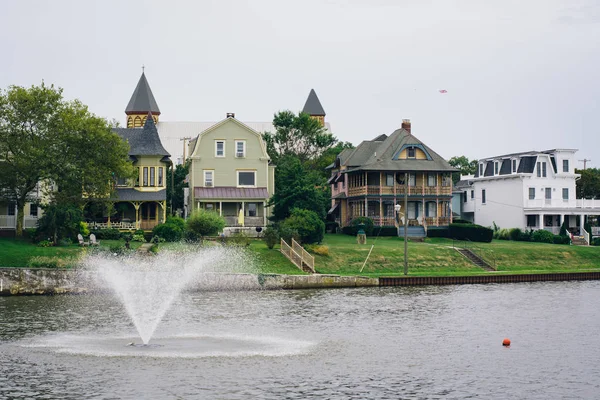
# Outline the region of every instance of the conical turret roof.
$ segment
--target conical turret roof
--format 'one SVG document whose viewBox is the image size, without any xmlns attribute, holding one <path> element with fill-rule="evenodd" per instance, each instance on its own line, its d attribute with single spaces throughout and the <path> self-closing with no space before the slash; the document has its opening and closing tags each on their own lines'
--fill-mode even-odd
<svg viewBox="0 0 600 400">
<path fill-rule="evenodd" d="M 308 114 L 312 116 L 325 116 L 326 114 L 320 102 L 314 89 L 311 90 L 304 106 L 302 112 Z"/>
<path fill-rule="evenodd" d="M 154 115 L 160 115 L 160 111 L 149 85 L 144 72 L 143 72 L 141 76 L 130 100 L 126 108 L 125 113 L 127 114 L 142 113 L 146 113 L 150 112 Z"/>
</svg>

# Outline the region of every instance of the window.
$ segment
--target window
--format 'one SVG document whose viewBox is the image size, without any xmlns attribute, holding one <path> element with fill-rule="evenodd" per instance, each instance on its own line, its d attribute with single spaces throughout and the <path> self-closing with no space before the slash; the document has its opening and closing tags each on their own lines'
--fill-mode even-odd
<svg viewBox="0 0 600 400">
<path fill-rule="evenodd" d="M 545 188 L 545 198 L 546 200 L 550 200 L 551 198 L 552 189 L 550 188 Z"/>
<path fill-rule="evenodd" d="M 213 170 L 204 170 L 204 186 L 207 187 L 212 187 L 214 186 L 213 175 Z"/>
<path fill-rule="evenodd" d="M 155 167 L 150 167 L 150 186 L 155 186 Z"/>
<path fill-rule="evenodd" d="M 426 217 L 435 217 L 437 216 L 437 212 L 436 203 L 434 202 L 430 202 L 426 203 Z"/>
<path fill-rule="evenodd" d="M 473 198 L 474 200 L 474 190 L 471 190 L 470 196 L 472 200 Z"/>
<path fill-rule="evenodd" d="M 467 193 L 465 190 L 463 193 L 463 202 L 465 202 L 466 204 L 468 197 L 467 198 Z"/>
<path fill-rule="evenodd" d="M 7 214 L 9 216 L 14 216 L 15 214 L 16 203 L 14 202 L 10 202 L 8 203 Z"/>
<path fill-rule="evenodd" d="M 210 211 L 214 211 L 214 204 L 212 203 L 206 203 L 205 206 L 205 210 Z"/>
<path fill-rule="evenodd" d="M 536 227 L 537 225 L 537 216 L 535 215 L 527 215 L 527 227 Z"/>
<path fill-rule="evenodd" d="M 529 188 L 529 199 L 531 200 L 535 199 L 535 188 Z"/>
<path fill-rule="evenodd" d="M 562 191 L 562 196 L 563 200 L 568 200 L 569 198 L 569 189 L 567 188 L 563 188 Z"/>
<path fill-rule="evenodd" d="M 255 186 L 256 182 L 256 172 L 254 171 L 238 171 L 238 186 Z"/>
<path fill-rule="evenodd" d="M 416 174 L 412 173 L 410 173 L 408 177 L 409 179 L 408 185 L 413 187 L 416 186 Z"/>
<path fill-rule="evenodd" d="M 148 186 L 148 167 L 143 167 L 143 186 Z"/>
<path fill-rule="evenodd" d="M 546 162 L 542 162 L 542 177 L 546 177 L 547 175 Z"/>
<path fill-rule="evenodd" d="M 443 174 L 442 177 L 442 185 L 443 187 L 447 187 L 451 186 L 452 182 L 452 178 L 450 174 Z"/>
<path fill-rule="evenodd" d="M 430 173 L 428 173 L 427 178 L 427 180 L 428 186 L 433 187 L 431 186 L 436 186 L 436 174 Z"/>
<path fill-rule="evenodd" d="M 235 142 L 236 148 L 236 155 L 234 155 L 238 158 L 242 158 L 245 157 L 245 149 L 246 151 L 245 141 L 237 141 Z"/>
<path fill-rule="evenodd" d="M 255 203 L 249 203 L 247 204 L 248 216 L 251 217 L 256 217 L 257 215 L 257 204 Z"/>
<path fill-rule="evenodd" d="M 225 141 L 223 140 L 219 140 L 215 141 L 215 157 L 225 157 Z"/>
<path fill-rule="evenodd" d="M 414 147 L 408 147 L 407 150 L 407 158 L 415 158 L 416 156 L 416 151 Z"/>
<path fill-rule="evenodd" d="M 479 176 L 483 176 L 484 172 L 483 171 L 483 163 L 482 163 L 480 164 L 479 165 Z"/>
<path fill-rule="evenodd" d="M 127 186 L 127 182 L 125 178 L 123 178 L 119 177 L 118 179 L 117 177 L 116 184 L 118 186 Z"/>
<path fill-rule="evenodd" d="M 164 168 L 160 167 L 162 168 L 158 168 L 158 182 L 157 186 L 163 187 L 163 172 Z"/>
<path fill-rule="evenodd" d="M 500 163 L 496 162 L 494 164 L 494 175 L 498 175 L 498 164 Z"/>
<path fill-rule="evenodd" d="M 539 162 L 538 161 L 536 167 L 537 173 L 537 177 L 541 177 L 541 163 Z"/>
<path fill-rule="evenodd" d="M 35 217 L 39 216 L 38 215 L 38 206 L 35 204 L 30 204 L 30 216 Z"/>
<path fill-rule="evenodd" d="M 135 186 L 138 187 L 140 186 L 140 169 L 138 166 L 136 169 L 137 172 L 135 180 Z"/>
<path fill-rule="evenodd" d="M 481 194 L 482 204 L 486 204 L 486 190 L 484 189 L 483 188 Z"/>
<path fill-rule="evenodd" d="M 563 160 L 563 172 L 564 172 L 568 173 L 569 171 L 569 160 Z"/>
<path fill-rule="evenodd" d="M 517 172 L 517 160 L 512 160 L 512 172 L 515 173 Z"/>
<path fill-rule="evenodd" d="M 394 178 L 393 174 L 386 174 L 386 186 L 394 186 Z"/>
</svg>

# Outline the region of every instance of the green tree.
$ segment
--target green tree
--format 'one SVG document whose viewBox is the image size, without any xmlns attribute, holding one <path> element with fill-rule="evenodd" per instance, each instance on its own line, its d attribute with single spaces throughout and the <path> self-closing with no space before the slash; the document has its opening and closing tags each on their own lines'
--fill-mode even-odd
<svg viewBox="0 0 600 400">
<path fill-rule="evenodd" d="M 478 165 L 478 160 L 470 160 L 465 156 L 456 156 L 449 159 L 448 162 L 450 165 L 461 170 L 458 172 L 454 172 L 452 175 L 454 185 L 460 180 L 460 175 L 473 175 L 477 171 Z"/>
<path fill-rule="evenodd" d="M 44 206 L 44 215 L 40 218 L 38 226 L 38 231 L 40 235 L 46 235 L 51 236 L 53 243 L 56 245 L 59 239 L 68 238 L 75 239 L 80 230 L 81 223 L 83 218 L 83 211 L 78 205 L 63 203 L 61 204 L 51 204 Z"/>
<path fill-rule="evenodd" d="M 336 161 L 337 156 L 345 149 L 351 149 L 355 147 L 349 142 L 337 142 L 334 146 L 327 149 L 317 158 L 313 160 L 309 160 L 307 164 L 309 168 L 314 170 L 320 172 L 325 179 L 328 179 L 330 176 L 330 171 L 325 168 Z"/>
<path fill-rule="evenodd" d="M 301 112 L 297 115 L 287 110 L 278 112 L 274 115 L 273 124 L 275 128 L 275 133 L 266 132 L 262 135 L 267 147 L 267 152 L 275 164 L 278 164 L 280 157 L 284 156 L 293 155 L 297 157 L 301 163 L 316 159 L 322 155 L 325 151 L 333 146 L 337 143 L 337 139 L 317 120 L 312 118 L 307 114 Z"/>
<path fill-rule="evenodd" d="M 83 204 L 84 199 L 108 198 L 112 190 L 115 176 L 130 177 L 133 171 L 128 155 L 128 145 L 112 132 L 107 120 L 94 116 L 79 100 L 69 101 L 63 100 L 62 89 L 43 84 L 26 88 L 12 85 L 6 90 L 0 90 L 0 186 L 3 190 L 0 194 L 4 199 L 17 203 L 17 235 L 22 235 L 25 203 L 31 200 L 30 194 L 39 182 L 53 183 L 59 188 L 48 193 L 54 202 Z"/>
<path fill-rule="evenodd" d="M 188 188 L 188 184 L 186 180 L 189 172 L 189 167 L 190 163 L 186 162 L 185 164 L 176 165 L 174 172 L 171 165 L 170 174 L 167 178 L 167 209 L 172 210 L 172 214 L 175 215 L 176 210 L 180 209 L 183 210 L 184 206 L 184 188 Z M 173 188 L 176 188 L 172 194 Z"/>
<path fill-rule="evenodd" d="M 306 244 L 315 243 L 320 243 L 323 239 L 325 231 L 325 225 L 321 218 L 314 212 L 309 210 L 304 210 L 295 208 L 291 211 L 291 215 L 281 223 L 281 228 L 298 232 L 301 242 Z"/>
<path fill-rule="evenodd" d="M 581 178 L 576 181 L 576 192 L 578 198 L 588 198 L 586 199 L 600 198 L 600 168 L 589 168 L 582 170 L 576 169 L 574 173 L 581 174 Z"/>
<path fill-rule="evenodd" d="M 291 155 L 281 158 L 276 170 L 276 188 L 274 193 L 269 202 L 269 206 L 273 206 L 272 220 L 277 221 L 285 219 L 290 215 L 292 209 L 296 208 L 314 211 L 319 217 L 324 219 L 330 202 L 330 189 L 325 179 L 320 172 L 306 167 L 301 163 L 299 159 Z"/>
</svg>

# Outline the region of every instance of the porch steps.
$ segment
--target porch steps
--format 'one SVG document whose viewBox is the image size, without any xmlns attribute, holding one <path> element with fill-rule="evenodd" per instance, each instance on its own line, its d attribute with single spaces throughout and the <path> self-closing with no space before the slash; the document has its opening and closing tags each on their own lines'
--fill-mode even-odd
<svg viewBox="0 0 600 400">
<path fill-rule="evenodd" d="M 409 226 L 407 230 L 407 237 L 410 238 L 425 238 L 426 234 L 425 230 L 423 226 Z M 404 236 L 404 228 L 402 225 L 399 229 L 399 236 L 402 237 Z"/>
<path fill-rule="evenodd" d="M 573 235 L 571 239 L 571 241 L 572 245 L 577 246 L 587 246 L 590 245 L 586 242 L 584 237 L 582 236 L 577 236 Z"/>
<path fill-rule="evenodd" d="M 489 271 L 495 271 L 487 262 L 472 252 L 471 250 L 467 249 L 460 248 L 456 248 L 456 250 L 470 261 L 475 265 Z"/>
</svg>

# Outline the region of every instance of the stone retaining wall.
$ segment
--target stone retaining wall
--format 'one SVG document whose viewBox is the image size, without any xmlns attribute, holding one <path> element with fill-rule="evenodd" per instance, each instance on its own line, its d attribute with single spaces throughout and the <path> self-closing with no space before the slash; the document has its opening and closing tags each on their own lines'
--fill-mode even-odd
<svg viewBox="0 0 600 400">
<path fill-rule="evenodd" d="M 201 274 L 189 287 L 188 291 L 209 290 L 259 290 L 325 288 L 379 286 L 379 279 L 353 276 L 315 275 L 241 274 L 210 274 Z M 80 269 L 72 270 L 44 269 L 0 268 L 0 296 L 23 295 L 81 294 L 86 293 L 108 291 L 107 287 L 98 286 L 95 282 L 94 272 Z"/>
</svg>

